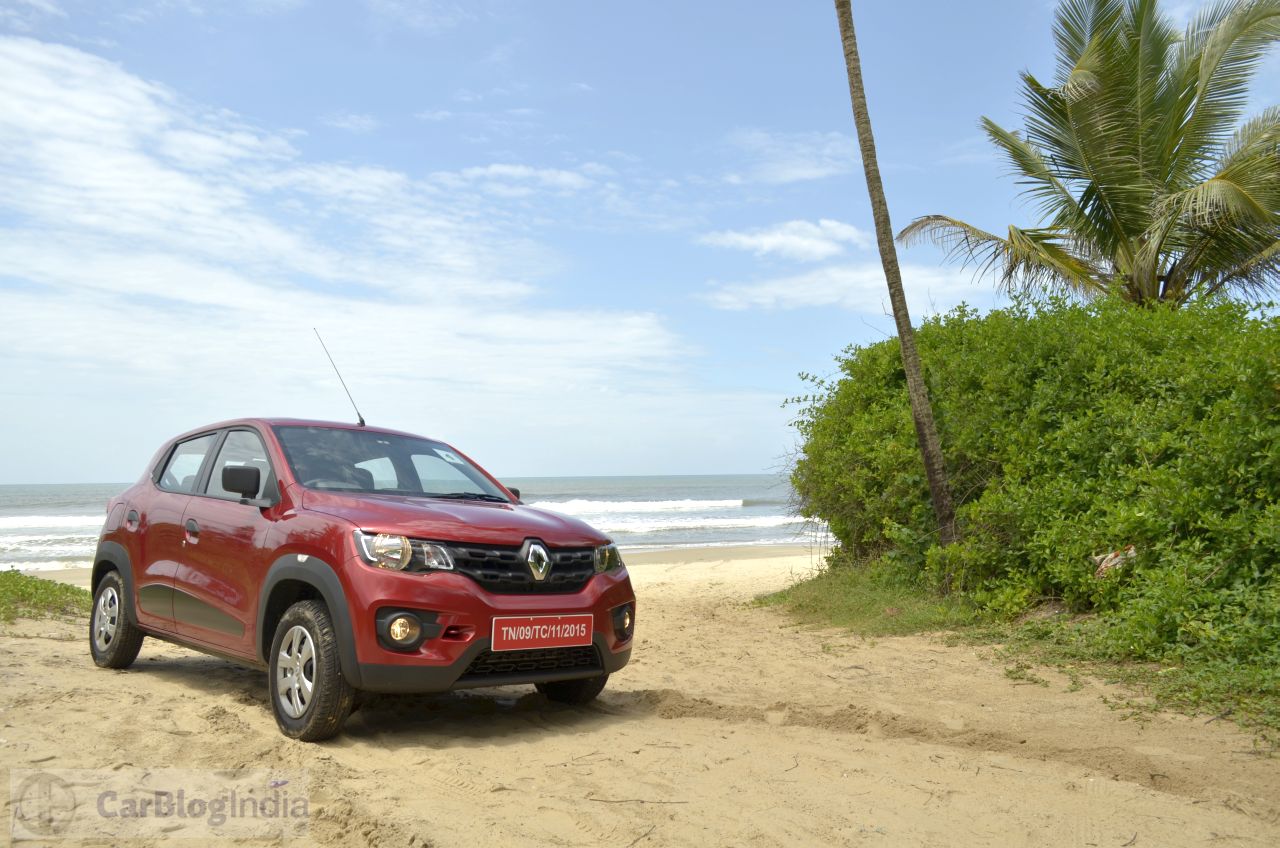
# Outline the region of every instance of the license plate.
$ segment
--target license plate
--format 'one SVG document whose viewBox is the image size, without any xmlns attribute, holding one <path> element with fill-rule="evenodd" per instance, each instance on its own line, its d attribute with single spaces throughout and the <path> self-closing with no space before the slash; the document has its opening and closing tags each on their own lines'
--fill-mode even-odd
<svg viewBox="0 0 1280 848">
<path fill-rule="evenodd" d="M 586 614 L 494 617 L 491 650 L 506 651 L 592 645 L 593 614 Z"/>
</svg>

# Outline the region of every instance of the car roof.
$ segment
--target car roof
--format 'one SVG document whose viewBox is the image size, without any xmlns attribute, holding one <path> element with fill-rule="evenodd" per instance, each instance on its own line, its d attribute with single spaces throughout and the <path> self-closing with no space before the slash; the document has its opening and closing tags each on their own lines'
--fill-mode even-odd
<svg viewBox="0 0 1280 848">
<path fill-rule="evenodd" d="M 235 418 L 193 429 L 176 437 L 170 441 L 180 441 L 190 437 L 216 430 L 245 425 L 256 425 L 267 429 L 279 426 L 310 427 L 333 429 L 358 430 L 419 438 L 429 438 L 417 434 L 391 429 L 354 423 L 307 419 L 267 417 Z M 436 438 L 431 441 L 441 441 Z"/>
</svg>

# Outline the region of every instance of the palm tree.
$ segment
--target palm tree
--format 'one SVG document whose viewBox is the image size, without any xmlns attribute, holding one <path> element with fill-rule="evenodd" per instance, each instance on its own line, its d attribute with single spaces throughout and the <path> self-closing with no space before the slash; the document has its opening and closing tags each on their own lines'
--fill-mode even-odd
<svg viewBox="0 0 1280 848">
<path fill-rule="evenodd" d="M 898 237 L 907 245 L 928 237 L 965 263 L 998 273 L 1004 289 L 1057 289 L 1088 297 L 1112 294 L 1135 303 L 1169 302 L 1176 305 L 1222 292 L 1250 298 L 1263 296 L 1280 285 L 1280 107 L 1272 107 L 1241 123 L 1249 82 L 1269 47 L 1280 39 L 1280 0 L 1219 0 L 1204 7 L 1180 36 L 1154 0 L 1063 0 L 1053 25 L 1059 62 L 1054 86 L 1045 86 L 1026 71 L 1021 76 L 1026 118 L 1023 133 L 1009 131 L 983 117 L 984 131 L 1009 163 L 1040 215 L 1040 227 L 1010 227 L 1003 237 L 945 215 L 929 215 L 913 221 Z"/>
<path fill-rule="evenodd" d="M 932 503 L 939 526 L 939 538 L 942 545 L 948 545 L 957 538 L 954 509 L 941 447 L 922 373 L 921 365 L 904 293 L 887 203 L 877 161 L 875 146 L 864 90 L 850 0 L 834 0 L 847 68 L 850 96 L 879 249 L 897 330 L 914 424 L 925 467 Z"/>
</svg>

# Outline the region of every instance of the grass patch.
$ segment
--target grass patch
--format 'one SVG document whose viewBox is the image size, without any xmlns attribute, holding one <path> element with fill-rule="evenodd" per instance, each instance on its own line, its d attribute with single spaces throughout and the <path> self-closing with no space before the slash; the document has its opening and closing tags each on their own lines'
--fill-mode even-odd
<svg viewBox="0 0 1280 848">
<path fill-rule="evenodd" d="M 780 592 L 765 596 L 760 601 L 763 605 L 780 606 L 803 623 L 838 626 L 867 636 L 904 635 L 928 631 L 949 630 L 971 624 L 978 620 L 979 613 L 973 604 L 959 597 L 940 598 L 868 567 L 841 565 L 826 570 L 813 578 L 794 585 Z"/>
<path fill-rule="evenodd" d="M 1242 663 L 1234 658 L 1219 658 L 1188 652 L 1181 657 L 1160 662 L 1135 661 L 1116 656 L 1113 641 L 1107 637 L 1107 622 L 1100 616 L 1064 616 L 1021 623 L 989 623 L 956 632 L 958 638 L 1001 643 L 1003 655 L 1021 668 L 1029 662 L 1057 668 L 1074 677 L 1082 673 L 1110 682 L 1127 684 L 1149 699 L 1149 709 L 1170 709 L 1188 714 L 1205 716 L 1208 721 L 1228 720 L 1255 731 L 1274 750 L 1280 742 L 1280 669 L 1272 662 Z"/>
<path fill-rule="evenodd" d="M 1006 667 L 1004 673 L 1007 678 L 1018 682 L 1029 683 L 1045 687 L 1049 686 L 1048 681 L 1033 672 L 1033 667 L 1024 660 L 1018 660 L 1012 666 Z"/>
<path fill-rule="evenodd" d="M 26 575 L 14 570 L 0 571 L 0 621 L 11 622 L 19 617 L 38 618 L 87 615 L 91 607 L 91 598 L 88 592 L 80 588 Z"/>
</svg>

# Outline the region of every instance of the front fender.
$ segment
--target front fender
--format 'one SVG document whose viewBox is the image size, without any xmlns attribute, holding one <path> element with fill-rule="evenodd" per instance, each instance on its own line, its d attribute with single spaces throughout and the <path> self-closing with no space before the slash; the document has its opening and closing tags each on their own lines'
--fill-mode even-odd
<svg viewBox="0 0 1280 848">
<path fill-rule="evenodd" d="M 349 684 L 357 689 L 362 688 L 350 612 L 344 589 L 335 569 L 328 563 L 314 556 L 292 554 L 277 558 L 268 571 L 260 592 L 257 615 L 258 653 L 264 663 L 270 668 L 269 653 L 274 633 L 265 632 L 266 618 L 272 593 L 279 584 L 286 581 L 296 581 L 312 587 L 323 599 L 329 611 L 335 630 L 343 673 Z"/>
</svg>

